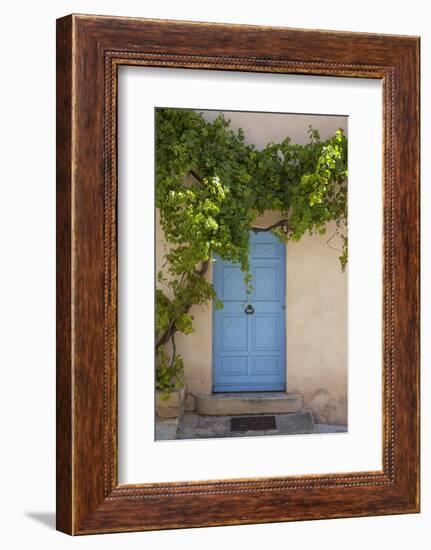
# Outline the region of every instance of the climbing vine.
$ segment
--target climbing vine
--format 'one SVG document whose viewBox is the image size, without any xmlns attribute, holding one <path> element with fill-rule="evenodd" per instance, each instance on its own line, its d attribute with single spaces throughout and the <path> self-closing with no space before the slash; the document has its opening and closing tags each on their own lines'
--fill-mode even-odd
<svg viewBox="0 0 431 550">
<path fill-rule="evenodd" d="M 157 109 L 156 114 L 156 205 L 160 213 L 160 222 L 167 245 L 162 269 L 157 273 L 156 306 L 156 352 L 157 356 L 156 387 L 168 395 L 174 389 L 182 385 L 183 362 L 176 350 L 175 336 L 178 331 L 187 334 L 193 333 L 193 316 L 190 311 L 193 305 L 203 306 L 213 299 L 217 308 L 223 307 L 211 283 L 204 278 L 214 254 L 225 260 L 236 262 L 240 265 L 248 285 L 252 283 L 249 271 L 249 233 L 251 229 L 258 231 L 271 231 L 284 241 L 298 241 L 305 234 L 325 234 L 328 222 L 335 222 L 336 230 L 343 244 L 340 260 L 343 271 L 347 262 L 347 138 L 340 129 L 329 139 L 322 141 L 317 130 L 309 128 L 307 145 L 294 144 L 288 136 L 279 143 L 270 143 L 260 151 L 245 142 L 243 130 L 233 131 L 228 120 L 221 115 L 211 122 L 206 121 L 200 113 L 184 109 Z M 257 218 L 267 210 L 275 210 L 281 214 L 277 223 L 263 227 L 257 225 Z"/>
</svg>

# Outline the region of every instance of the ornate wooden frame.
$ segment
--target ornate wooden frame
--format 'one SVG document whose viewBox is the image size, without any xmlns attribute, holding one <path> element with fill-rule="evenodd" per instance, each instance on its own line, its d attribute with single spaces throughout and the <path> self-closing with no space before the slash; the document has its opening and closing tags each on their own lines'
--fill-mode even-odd
<svg viewBox="0 0 431 550">
<path fill-rule="evenodd" d="M 419 37 L 413 37 L 172 21 L 72 15 L 57 20 L 57 529 L 70 534 L 79 534 L 251 523 L 419 512 Z M 123 64 L 255 72 L 307 74 L 381 79 L 383 84 L 384 165 L 383 366 L 383 471 L 268 478 L 132 485 L 117 484 L 117 450 L 116 261 L 116 113 L 117 67 Z"/>
</svg>

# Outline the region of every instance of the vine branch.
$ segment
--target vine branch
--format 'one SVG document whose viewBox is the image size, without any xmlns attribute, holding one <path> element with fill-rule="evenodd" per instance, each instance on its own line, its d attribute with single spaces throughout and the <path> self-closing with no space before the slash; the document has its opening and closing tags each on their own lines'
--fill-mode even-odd
<svg viewBox="0 0 431 550">
<path fill-rule="evenodd" d="M 264 227 L 260 226 L 252 226 L 251 229 L 256 232 L 269 232 L 277 228 L 282 228 L 287 231 L 288 227 L 288 220 L 286 219 L 282 219 L 270 225 Z"/>
<path fill-rule="evenodd" d="M 177 328 L 175 324 L 179 316 L 172 318 L 166 331 L 162 335 L 156 342 L 156 351 L 163 345 L 169 342 L 177 331 Z M 203 277 L 207 271 L 209 266 L 209 260 L 202 261 L 201 267 L 197 270 L 194 271 L 198 276 Z M 188 313 L 193 305 L 192 303 L 185 304 L 180 313 L 181 314 Z M 174 342 L 172 342 L 174 348 Z"/>
</svg>

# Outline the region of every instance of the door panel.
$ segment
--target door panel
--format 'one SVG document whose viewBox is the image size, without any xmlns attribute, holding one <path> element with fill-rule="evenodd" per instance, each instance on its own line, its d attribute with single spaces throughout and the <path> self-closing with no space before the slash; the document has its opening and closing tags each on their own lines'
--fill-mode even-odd
<svg viewBox="0 0 431 550">
<path fill-rule="evenodd" d="M 252 374 L 260 375 L 264 375 L 275 374 L 279 372 L 280 364 L 279 366 L 280 358 L 276 356 L 271 357 L 267 356 L 265 357 L 253 357 L 252 366 Z"/>
<path fill-rule="evenodd" d="M 226 314 L 221 317 L 221 325 L 220 330 L 221 334 L 220 351 L 223 352 L 227 352 L 237 350 L 242 350 L 246 351 L 248 347 L 247 321 L 244 315 L 236 315 Z"/>
<path fill-rule="evenodd" d="M 266 263 L 254 266 L 252 270 L 253 280 L 253 289 L 252 300 L 273 301 L 279 300 L 280 289 L 279 288 L 279 282 L 280 268 L 279 264 L 271 264 Z"/>
<path fill-rule="evenodd" d="M 251 334 L 252 332 L 251 350 L 270 350 L 275 351 L 280 348 L 280 339 L 279 314 L 255 314 L 251 317 L 250 322 L 252 327 Z"/>
<path fill-rule="evenodd" d="M 253 289 L 248 301 L 244 279 L 244 275 L 237 265 L 215 258 L 213 281 L 218 295 L 225 305 L 221 310 L 214 309 L 213 318 L 213 375 L 215 392 L 242 391 L 280 391 L 286 388 L 285 374 L 285 247 L 273 234 L 264 232 L 258 233 L 251 232 L 250 262 Z M 250 314 L 244 312 L 249 305 Z"/>
<path fill-rule="evenodd" d="M 228 376 L 243 375 L 247 376 L 248 372 L 248 357 L 246 356 L 242 357 L 238 356 L 236 357 L 223 357 L 220 362 L 221 366 L 221 372 L 223 376 Z"/>
<path fill-rule="evenodd" d="M 244 275 L 239 267 L 231 264 L 226 264 L 222 266 L 222 282 L 220 299 L 224 301 L 234 301 L 245 300 L 246 296 L 246 289 L 243 280 Z"/>
</svg>

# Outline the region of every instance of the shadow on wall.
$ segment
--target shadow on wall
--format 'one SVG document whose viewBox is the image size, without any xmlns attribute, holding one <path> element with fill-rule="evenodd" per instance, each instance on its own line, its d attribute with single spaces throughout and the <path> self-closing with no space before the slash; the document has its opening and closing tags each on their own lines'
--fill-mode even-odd
<svg viewBox="0 0 431 550">
<path fill-rule="evenodd" d="M 347 425 L 347 396 L 339 397 L 335 397 L 325 389 L 319 389 L 309 395 L 304 395 L 305 406 L 313 411 L 314 411 L 315 421 L 318 423 L 324 424 Z"/>
</svg>

